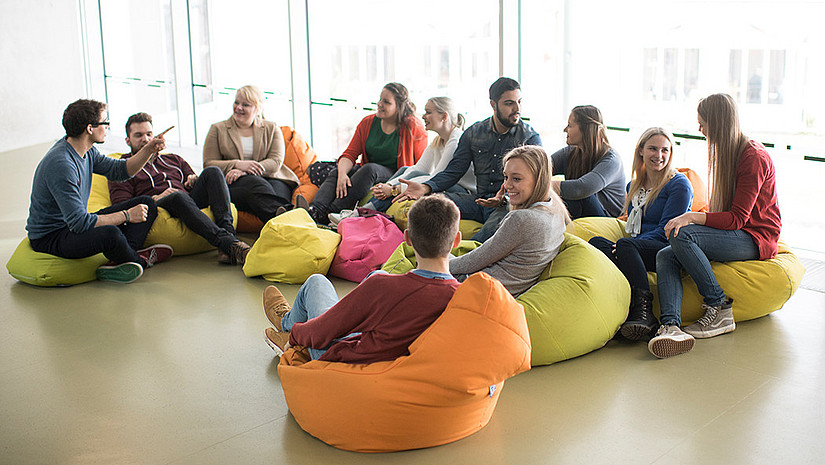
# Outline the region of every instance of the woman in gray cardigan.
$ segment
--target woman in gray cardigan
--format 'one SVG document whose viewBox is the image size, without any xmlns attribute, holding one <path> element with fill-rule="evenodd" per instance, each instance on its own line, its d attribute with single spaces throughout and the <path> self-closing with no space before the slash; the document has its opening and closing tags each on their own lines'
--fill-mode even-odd
<svg viewBox="0 0 825 465">
<path fill-rule="evenodd" d="M 551 189 L 551 175 L 552 171 L 550 158 L 541 146 L 521 146 L 510 151 L 504 158 L 504 184 L 495 198 L 476 200 L 482 206 L 497 207 L 504 201 L 504 190 L 507 193 L 510 209 L 493 236 L 471 252 L 450 260 L 450 271 L 459 281 L 478 271 L 483 271 L 500 281 L 510 293 L 516 296 L 524 292 L 537 283 L 542 272 L 558 253 L 564 238 L 565 229 L 570 220 L 566 207 L 556 192 Z"/>
<path fill-rule="evenodd" d="M 572 108 L 565 131 L 568 146 L 552 154 L 553 175 L 563 174 L 566 180 L 553 182 L 554 189 L 564 201 L 572 218 L 599 216 L 617 217 L 621 214 L 626 194 L 626 183 L 622 160 L 609 144 L 601 112 L 591 104 Z"/>
</svg>

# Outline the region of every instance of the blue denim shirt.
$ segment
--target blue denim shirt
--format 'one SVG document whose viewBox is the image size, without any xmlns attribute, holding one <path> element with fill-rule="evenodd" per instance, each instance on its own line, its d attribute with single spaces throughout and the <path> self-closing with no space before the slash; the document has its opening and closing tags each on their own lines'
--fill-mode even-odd
<svg viewBox="0 0 825 465">
<path fill-rule="evenodd" d="M 423 184 L 429 185 L 433 192 L 443 191 L 455 185 L 467 171 L 472 163 L 477 182 L 477 198 L 488 198 L 494 196 L 500 188 L 503 182 L 503 175 L 502 158 L 513 148 L 523 145 L 542 145 L 539 134 L 528 124 L 520 120 L 518 124 L 504 134 L 500 134 L 494 131 L 491 117 L 482 121 L 476 122 L 465 131 L 461 137 L 452 159 L 445 169 Z"/>
</svg>

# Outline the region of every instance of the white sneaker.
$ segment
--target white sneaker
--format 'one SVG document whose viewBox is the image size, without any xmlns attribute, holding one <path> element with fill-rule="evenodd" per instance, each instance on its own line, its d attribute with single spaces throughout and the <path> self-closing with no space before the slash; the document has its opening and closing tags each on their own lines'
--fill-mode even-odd
<svg viewBox="0 0 825 465">
<path fill-rule="evenodd" d="M 658 330 L 655 337 L 650 340 L 648 346 L 650 352 L 655 356 L 659 358 L 666 358 L 688 352 L 693 348 L 695 341 L 694 337 L 684 332 L 677 325 L 662 325 Z"/>
<path fill-rule="evenodd" d="M 336 226 L 342 220 L 346 218 L 353 217 L 358 217 L 359 215 L 357 210 L 351 210 L 345 209 L 338 213 L 332 213 L 328 214 L 328 218 L 332 226 Z"/>
</svg>

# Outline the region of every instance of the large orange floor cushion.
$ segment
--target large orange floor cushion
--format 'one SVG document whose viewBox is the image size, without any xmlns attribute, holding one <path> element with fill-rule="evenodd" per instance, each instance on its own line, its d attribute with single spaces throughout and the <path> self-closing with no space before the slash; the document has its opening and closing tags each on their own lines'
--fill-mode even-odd
<svg viewBox="0 0 825 465">
<path fill-rule="evenodd" d="M 735 321 L 744 321 L 761 317 L 781 308 L 799 287 L 805 270 L 799 259 L 785 243 L 780 240 L 778 253 L 773 259 L 729 262 L 711 262 L 712 269 L 720 285 L 728 296 L 734 299 L 733 313 Z M 620 238 L 630 236 L 625 231 L 625 223 L 615 218 L 579 218 L 568 226 L 568 232 L 586 240 L 596 236 L 604 237 L 614 242 Z M 703 315 L 701 308 L 703 300 L 692 278 L 684 273 L 682 278 L 683 294 L 681 315 L 684 323 L 689 324 L 695 321 Z M 659 304 L 655 273 L 649 271 L 648 280 L 654 295 L 654 312 L 659 315 Z"/>
<path fill-rule="evenodd" d="M 243 271 L 247 277 L 260 276 L 270 281 L 297 284 L 303 283 L 309 276 L 316 273 L 327 274 L 342 236 L 334 232 L 319 228 L 304 209 L 294 209 L 269 220 L 263 227 L 259 237 L 255 242 L 246 258 Z"/>
<path fill-rule="evenodd" d="M 489 422 L 506 379 L 530 369 L 530 342 L 523 310 L 500 283 L 483 273 L 478 273 L 462 283 L 442 315 L 410 345 L 409 354 L 392 361 L 358 365 L 306 360 L 304 353 L 290 349 L 281 358 L 278 370 L 287 404 L 296 421 L 305 431 L 331 445 L 343 449 L 364 452 L 385 452 L 437 446 L 463 438 L 481 429 Z"/>
</svg>

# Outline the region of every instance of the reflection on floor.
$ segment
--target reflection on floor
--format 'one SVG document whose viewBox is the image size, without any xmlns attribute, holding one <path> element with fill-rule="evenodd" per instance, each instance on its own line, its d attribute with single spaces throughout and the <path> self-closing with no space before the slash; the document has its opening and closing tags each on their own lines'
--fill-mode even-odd
<svg viewBox="0 0 825 465">
<path fill-rule="evenodd" d="M 491 423 L 477 434 L 446 446 L 394 454 L 368 455 L 338 451 L 304 433 L 287 411 L 276 370 L 278 360 L 262 340 L 266 319 L 260 307 L 266 280 L 245 278 L 239 268 L 218 265 L 213 252 L 175 258 L 150 270 L 137 282 L 126 286 L 95 282 L 62 289 L 41 289 L 21 284 L 4 274 L 0 286 L 0 463 L 19 464 L 140 464 L 492 463 L 819 463 L 825 454 L 825 357 L 825 294 L 802 289 L 778 312 L 754 321 L 741 323 L 733 334 L 698 342 L 693 352 L 666 360 L 655 360 L 642 344 L 609 343 L 607 347 L 577 359 L 531 370 L 508 381 Z M 44 147 L 0 154 L 9 179 L 20 180 L 2 187 L 0 218 L 0 255 L 7 259 L 23 235 L 31 175 Z M 336 280 L 340 295 L 350 291 L 354 284 Z M 282 286 L 288 299 L 293 299 L 298 286 Z"/>
</svg>

